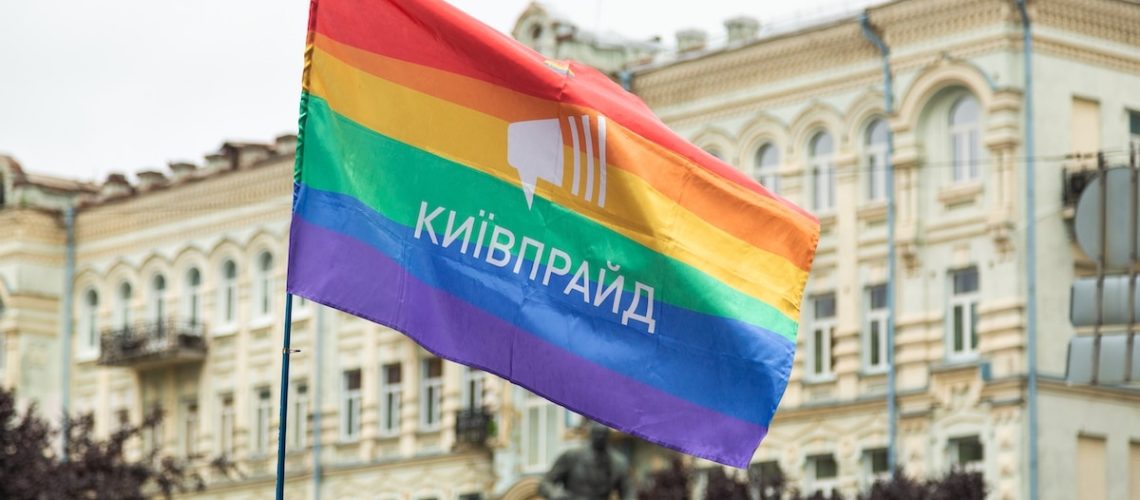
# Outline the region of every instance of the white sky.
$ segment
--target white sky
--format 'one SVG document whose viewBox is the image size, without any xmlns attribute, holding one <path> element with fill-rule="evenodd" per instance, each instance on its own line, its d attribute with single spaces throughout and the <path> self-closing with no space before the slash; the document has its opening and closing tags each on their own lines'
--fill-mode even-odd
<svg viewBox="0 0 1140 500">
<path fill-rule="evenodd" d="M 164 167 L 171 160 L 199 161 L 226 140 L 269 141 L 278 134 L 295 132 L 308 0 L 7 0 L 0 3 L 0 154 L 13 155 L 30 171 L 101 180 L 111 171 L 128 172 Z M 723 20 L 743 13 L 776 24 L 861 7 L 869 0 L 711 0 L 689 1 L 637 0 L 546 0 L 546 4 L 571 17 L 585 30 L 612 31 L 641 40 L 660 34 L 667 43 L 678 29 L 703 28 L 714 38 L 723 36 Z M 454 4 L 497 29 L 507 33 L 530 0 L 450 0 Z"/>
</svg>

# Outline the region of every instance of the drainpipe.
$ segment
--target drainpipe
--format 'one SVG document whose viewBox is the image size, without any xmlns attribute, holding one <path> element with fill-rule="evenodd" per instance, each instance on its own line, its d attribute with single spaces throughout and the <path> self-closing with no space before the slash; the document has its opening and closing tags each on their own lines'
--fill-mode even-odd
<svg viewBox="0 0 1140 500">
<path fill-rule="evenodd" d="M 897 470 L 897 422 L 898 418 L 895 356 L 896 280 L 896 224 L 895 217 L 896 207 L 893 156 L 893 131 L 888 125 L 887 134 L 887 150 L 885 156 L 885 176 L 887 203 L 887 271 L 886 298 L 888 310 L 888 319 L 886 328 L 887 395 L 888 427 L 888 462 L 889 472 L 893 478 Z M 867 11 L 864 11 L 859 20 L 864 35 L 879 51 L 881 56 L 883 77 L 884 111 L 888 119 L 893 113 L 893 81 L 889 58 L 890 50 L 871 26 Z"/>
<path fill-rule="evenodd" d="M 314 373 L 312 410 L 313 414 L 313 446 L 312 450 L 313 470 L 313 500 L 319 500 L 321 496 L 323 470 L 321 458 L 322 429 L 321 425 L 323 366 L 323 346 L 325 311 L 324 307 L 317 303 L 311 301 L 309 306 L 315 309 L 315 317 L 313 333 L 314 344 Z"/>
<path fill-rule="evenodd" d="M 1015 0 L 1021 17 L 1023 32 L 1023 55 L 1025 118 L 1026 196 L 1025 215 L 1026 219 L 1027 327 L 1027 360 L 1028 368 L 1027 381 L 1029 453 L 1029 499 L 1035 500 L 1039 499 L 1038 478 L 1039 467 L 1038 460 L 1037 353 L 1037 274 L 1035 162 L 1034 105 L 1032 61 L 1032 38 L 1030 21 L 1026 6 L 1026 0 Z"/>
<path fill-rule="evenodd" d="M 631 79 L 632 75 L 630 70 L 624 69 L 619 72 L 619 79 L 621 87 L 628 92 L 632 92 L 631 85 Z"/>
<path fill-rule="evenodd" d="M 61 367 L 61 399 L 62 421 L 61 443 L 62 449 L 61 460 L 67 462 L 69 457 L 67 452 L 69 445 L 70 417 L 69 413 L 71 361 L 73 329 L 73 308 L 75 261 L 74 202 L 70 201 L 64 210 L 65 240 L 65 268 L 62 304 Z"/>
</svg>

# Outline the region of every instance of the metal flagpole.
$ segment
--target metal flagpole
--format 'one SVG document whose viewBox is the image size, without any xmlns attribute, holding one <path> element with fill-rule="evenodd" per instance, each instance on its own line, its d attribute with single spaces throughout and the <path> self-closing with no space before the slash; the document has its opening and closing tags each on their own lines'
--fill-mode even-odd
<svg viewBox="0 0 1140 500">
<path fill-rule="evenodd" d="M 284 327 L 284 334 L 282 352 L 282 365 L 280 385 L 280 397 L 277 468 L 276 477 L 276 500 L 284 499 L 284 477 L 286 442 L 288 386 L 288 382 L 290 358 L 292 353 L 290 345 L 291 339 L 292 313 L 292 295 L 287 292 L 285 304 Z"/>
</svg>

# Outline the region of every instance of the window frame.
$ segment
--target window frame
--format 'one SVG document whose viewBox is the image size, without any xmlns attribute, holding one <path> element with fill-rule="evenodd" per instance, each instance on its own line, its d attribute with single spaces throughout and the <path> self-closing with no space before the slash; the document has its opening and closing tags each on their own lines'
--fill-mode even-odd
<svg viewBox="0 0 1140 500">
<path fill-rule="evenodd" d="M 236 414 L 235 407 L 236 403 L 232 392 L 219 394 L 219 414 L 218 447 L 219 455 L 230 458 L 234 457 L 236 453 Z"/>
<path fill-rule="evenodd" d="M 234 259 L 225 259 L 219 269 L 218 294 L 218 326 L 224 329 L 233 328 L 238 322 L 238 283 L 240 270 Z M 232 268 L 232 276 L 230 271 Z"/>
<path fill-rule="evenodd" d="M 128 280 L 122 280 L 117 288 L 114 321 L 114 329 L 120 332 L 124 332 L 130 327 L 131 317 L 131 303 L 133 299 L 133 285 Z"/>
<path fill-rule="evenodd" d="M 947 440 L 947 462 L 953 467 L 958 467 L 968 472 L 984 473 L 986 457 L 986 445 L 979 434 L 952 437 Z M 980 452 L 980 456 L 977 460 L 966 462 L 962 462 L 962 455 L 963 451 L 962 444 L 968 442 L 972 444 L 976 444 Z"/>
<path fill-rule="evenodd" d="M 863 160 L 864 167 L 867 174 L 863 200 L 867 202 L 881 202 L 887 199 L 886 175 L 889 145 L 890 126 L 884 118 L 876 117 L 869 122 L 865 130 Z M 884 141 L 875 142 L 874 135 L 876 127 L 881 125 L 885 131 Z"/>
<path fill-rule="evenodd" d="M 564 429 L 564 419 L 560 419 L 557 414 L 560 407 L 535 394 L 520 388 L 523 394 L 522 399 L 521 412 L 522 416 L 520 425 L 521 437 L 521 459 L 523 471 L 527 473 L 546 472 L 562 450 L 560 437 Z M 535 426 L 535 435 L 537 440 L 531 438 L 530 427 Z M 533 446 L 535 461 L 531 461 L 531 452 Z M 552 422 L 555 429 L 549 428 Z"/>
<path fill-rule="evenodd" d="M 835 169 L 836 145 L 834 137 L 827 129 L 820 129 L 813 134 L 808 142 L 808 163 L 811 176 L 811 203 L 813 211 L 819 214 L 830 214 L 836 210 L 836 174 Z M 825 137 L 830 144 L 830 150 L 826 152 L 819 151 L 819 143 Z M 821 184 L 821 176 L 824 180 Z M 822 201 L 826 199 L 826 205 Z"/>
<path fill-rule="evenodd" d="M 806 470 L 805 476 L 808 482 L 806 493 L 810 495 L 821 491 L 824 495 L 829 496 L 833 490 L 839 490 L 839 485 L 840 471 L 839 462 L 834 453 L 823 453 L 812 455 L 807 457 L 805 466 Z M 832 477 L 820 479 L 819 475 L 820 471 L 819 462 L 824 459 L 829 459 L 834 465 L 836 474 Z"/>
<path fill-rule="evenodd" d="M 270 386 L 260 386 L 253 391 L 256 396 L 254 408 L 253 421 L 254 434 L 253 438 L 253 454 L 259 456 L 264 455 L 268 453 L 271 439 L 271 424 L 273 404 L 272 399 L 272 392 Z"/>
<path fill-rule="evenodd" d="M 339 438 L 341 442 L 353 442 L 360 439 L 362 428 L 361 420 L 362 414 L 362 398 L 363 374 L 360 368 L 344 369 L 341 374 L 341 397 L 339 417 Z M 355 388 L 351 388 L 350 379 L 354 375 L 359 385 Z"/>
<path fill-rule="evenodd" d="M 764 142 L 756 150 L 753 159 L 753 179 L 773 193 L 779 193 L 780 189 L 780 171 L 781 161 L 779 149 L 775 142 Z M 771 157 L 775 159 L 770 163 L 764 162 L 768 152 L 771 152 Z"/>
<path fill-rule="evenodd" d="M 202 324 L 202 274 L 200 269 L 196 266 L 191 266 L 185 272 L 183 289 L 183 303 L 182 308 L 188 325 L 195 327 Z"/>
<path fill-rule="evenodd" d="M 179 446 L 184 458 L 191 458 L 195 456 L 198 445 L 200 428 L 201 413 L 201 408 L 197 399 L 188 399 L 183 401 L 180 407 L 181 414 L 179 438 Z"/>
<path fill-rule="evenodd" d="M 877 284 L 864 287 L 864 311 L 862 355 L 861 359 L 864 373 L 875 374 L 884 373 L 888 370 L 887 355 L 888 345 L 887 330 L 890 319 L 889 306 L 886 302 L 886 284 Z M 875 308 L 875 293 L 881 289 L 883 296 L 883 303 L 881 307 Z M 876 351 L 874 341 L 876 336 L 879 337 L 877 351 L 879 362 L 875 363 L 873 357 Z M 877 324 L 879 332 L 874 331 Z"/>
<path fill-rule="evenodd" d="M 402 362 L 397 362 L 386 363 L 381 366 L 380 398 L 379 402 L 380 410 L 380 426 L 379 435 L 383 437 L 392 437 L 400 434 L 402 423 L 404 376 Z M 399 375 L 393 382 L 393 374 Z"/>
<path fill-rule="evenodd" d="M 274 264 L 274 257 L 272 253 L 266 250 L 259 253 L 255 265 L 255 273 L 256 277 L 254 310 L 257 319 L 268 319 L 272 317 L 273 313 L 273 292 L 274 284 L 273 280 Z"/>
<path fill-rule="evenodd" d="M 310 414 L 310 403 L 309 384 L 303 380 L 292 382 L 290 389 L 292 393 L 290 401 L 292 418 L 288 420 L 288 425 L 291 436 L 288 442 L 294 449 L 304 449 L 308 444 L 308 430 Z"/>
<path fill-rule="evenodd" d="M 461 408 L 471 410 L 480 409 L 483 407 L 486 391 L 486 372 L 475 368 L 464 366 L 463 371 L 461 391 Z"/>
<path fill-rule="evenodd" d="M 160 273 L 155 273 L 151 279 L 150 294 L 148 304 L 148 320 L 154 324 L 159 335 L 163 334 L 162 325 L 167 313 L 167 281 L 164 274 Z"/>
<path fill-rule="evenodd" d="M 434 357 L 420 359 L 420 383 L 419 420 L 419 431 L 424 432 L 434 432 L 441 430 L 442 422 L 443 362 L 441 358 Z M 429 375 L 433 363 L 439 363 L 439 375 L 433 377 Z"/>
<path fill-rule="evenodd" d="M 946 351 L 946 359 L 951 362 L 969 361 L 977 358 L 980 341 L 977 310 L 980 303 L 981 278 L 979 268 L 974 265 L 951 270 L 947 274 L 947 298 L 945 347 Z M 956 279 L 961 273 L 974 273 L 974 288 L 968 291 L 958 292 L 956 288 Z M 956 344 L 958 333 L 958 307 L 963 313 L 963 318 L 966 313 L 970 315 L 968 323 L 969 330 L 962 328 L 962 349 L 957 349 Z"/>
<path fill-rule="evenodd" d="M 982 113 L 981 104 L 973 94 L 965 93 L 955 99 L 949 108 L 948 121 L 948 133 L 951 161 L 952 180 L 956 185 L 981 180 L 981 160 L 983 155 L 981 141 L 981 131 Z M 956 117 L 959 107 L 970 101 L 976 109 L 976 115 L 973 121 L 957 122 Z"/>
<path fill-rule="evenodd" d="M 834 379 L 834 356 L 832 350 L 836 326 L 837 304 L 837 295 L 833 292 L 814 294 L 811 298 L 811 313 L 807 337 L 805 341 L 808 356 L 804 359 L 807 364 L 805 371 L 805 381 L 812 382 L 822 382 Z M 832 310 L 829 316 L 820 316 L 819 306 L 821 301 L 828 298 L 832 300 Z"/>
<path fill-rule="evenodd" d="M 82 357 L 92 357 L 97 356 L 100 350 L 100 335 L 98 328 L 99 295 L 95 287 L 87 287 L 81 297 L 82 305 L 78 320 L 78 331 L 80 335 L 80 345 L 79 352 Z M 0 317 L 3 316 L 3 307 L 0 303 Z M 0 366 L 3 366 L 1 360 Z"/>
</svg>

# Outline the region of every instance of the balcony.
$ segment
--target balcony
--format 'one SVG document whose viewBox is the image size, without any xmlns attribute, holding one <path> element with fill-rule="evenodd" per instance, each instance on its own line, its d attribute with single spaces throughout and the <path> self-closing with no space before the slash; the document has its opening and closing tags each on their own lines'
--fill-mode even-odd
<svg viewBox="0 0 1140 500">
<path fill-rule="evenodd" d="M 207 352 L 203 325 L 179 322 L 168 320 L 168 321 L 140 323 L 123 328 L 119 328 L 105 331 L 101 337 L 101 349 L 98 364 L 106 366 L 130 367 L 137 369 L 144 369 L 175 366 L 190 363 L 199 363 L 205 360 Z"/>
<path fill-rule="evenodd" d="M 493 424 L 491 413 L 484 407 L 460 409 L 456 417 L 456 443 L 461 444 L 482 447 L 490 436 Z"/>
</svg>

